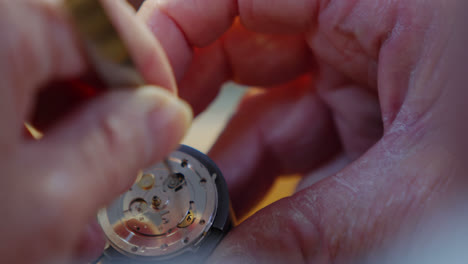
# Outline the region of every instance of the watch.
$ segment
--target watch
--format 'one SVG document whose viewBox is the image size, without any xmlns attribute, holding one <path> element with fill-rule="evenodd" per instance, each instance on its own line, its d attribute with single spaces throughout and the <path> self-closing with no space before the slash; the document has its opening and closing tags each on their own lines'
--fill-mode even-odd
<svg viewBox="0 0 468 264">
<path fill-rule="evenodd" d="M 95 263 L 178 263 L 202 263 L 212 252 L 231 227 L 233 222 L 227 186 L 220 170 L 208 156 L 190 147 L 182 145 L 179 149 L 170 154 L 166 160 L 142 171 L 133 186 L 107 207 L 98 212 L 98 221 L 108 239 L 108 246 L 104 253 Z"/>
</svg>

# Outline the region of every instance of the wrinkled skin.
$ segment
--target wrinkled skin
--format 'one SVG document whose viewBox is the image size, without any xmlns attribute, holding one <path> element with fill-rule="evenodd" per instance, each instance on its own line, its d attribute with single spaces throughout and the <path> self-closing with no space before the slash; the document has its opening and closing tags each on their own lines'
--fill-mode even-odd
<svg viewBox="0 0 468 264">
<path fill-rule="evenodd" d="M 457 25 L 468 9 L 463 1 L 448 1 L 296 0 L 292 1 L 266 0 L 147 0 L 137 15 L 149 26 L 155 38 L 133 18 L 130 11 L 117 1 L 103 1 L 128 43 L 137 64 L 148 82 L 175 91 L 177 82 L 180 94 L 198 114 L 215 98 L 222 83 L 228 80 L 265 89 L 246 96 L 223 134 L 210 153 L 227 177 L 235 210 L 242 216 L 264 193 L 277 175 L 301 172 L 304 178 L 295 194 L 264 209 L 234 229 L 215 251 L 210 262 L 222 263 L 362 263 L 377 251 L 392 244 L 392 238 L 400 231 L 418 225 L 423 219 L 419 216 L 427 213 L 455 189 L 466 187 L 463 177 L 466 170 L 466 124 L 467 110 L 464 104 L 467 54 L 458 48 L 466 46 L 463 29 Z M 160 159 L 174 147 L 189 123 L 191 113 L 170 93 L 153 87 L 139 92 L 111 92 L 91 102 L 47 131 L 43 141 L 37 142 L 21 137 L 21 123 L 30 112 L 38 86 L 54 78 L 68 78 L 85 72 L 87 67 L 72 30 L 53 1 L 2 1 L 0 25 L 10 41 L 2 41 L 0 73 L 4 81 L 0 88 L 0 112 L 4 124 L 0 136 L 1 171 L 5 176 L 1 187 L 3 219 L 0 253 L 8 263 L 63 262 L 78 254 L 93 255 L 93 249 L 99 249 L 100 234 L 92 227 L 82 234 L 98 208 L 110 201 L 132 183 L 134 171 Z M 23 255 L 26 242 L 33 246 Z M 26 71 L 30 78 L 21 78 Z"/>
<path fill-rule="evenodd" d="M 450 195 L 453 186 L 463 186 L 463 172 L 466 168 L 466 144 L 465 140 L 467 108 L 462 101 L 465 97 L 466 51 L 459 49 L 465 42 L 461 14 L 468 9 L 463 1 L 305 0 L 284 1 L 250 0 L 228 1 L 191 0 L 147 0 L 138 13 L 149 26 L 167 53 L 179 85 L 180 95 L 191 103 L 198 114 L 216 95 L 221 84 L 227 80 L 265 89 L 246 96 L 210 154 L 221 168 L 227 178 L 235 210 L 242 216 L 261 197 L 278 175 L 300 173 L 305 176 L 295 194 L 264 209 L 240 225 L 224 240 L 210 261 L 218 263 L 362 263 L 371 255 L 385 246 L 392 246 L 392 240 L 399 231 L 408 230 L 422 223 L 421 214 L 429 212 Z"/>
</svg>

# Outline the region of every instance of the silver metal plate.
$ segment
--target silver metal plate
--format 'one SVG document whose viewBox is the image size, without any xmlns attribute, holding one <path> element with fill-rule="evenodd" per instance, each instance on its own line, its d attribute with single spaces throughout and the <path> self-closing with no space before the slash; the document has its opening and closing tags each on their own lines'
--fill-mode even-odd
<svg viewBox="0 0 468 264">
<path fill-rule="evenodd" d="M 202 163 L 192 156 L 180 151 L 174 151 L 167 160 L 174 174 L 171 174 L 164 163 L 160 163 L 142 172 L 131 189 L 120 197 L 108 207 L 101 210 L 98 214 L 98 220 L 104 231 L 112 247 L 124 254 L 131 257 L 143 257 L 166 258 L 181 254 L 186 251 L 194 249 L 211 227 L 217 210 L 218 195 L 215 180 Z"/>
</svg>

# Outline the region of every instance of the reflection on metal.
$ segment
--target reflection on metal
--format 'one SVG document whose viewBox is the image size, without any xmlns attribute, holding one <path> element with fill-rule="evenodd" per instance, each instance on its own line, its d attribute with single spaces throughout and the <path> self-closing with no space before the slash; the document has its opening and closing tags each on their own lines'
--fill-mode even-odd
<svg viewBox="0 0 468 264">
<path fill-rule="evenodd" d="M 139 179 L 138 184 L 139 187 L 144 190 L 149 190 L 154 187 L 155 181 L 155 177 L 154 175 L 150 173 L 146 173 L 141 176 L 141 179 Z"/>
<path fill-rule="evenodd" d="M 145 170 L 141 173 L 138 181 L 124 194 L 112 204 L 99 212 L 98 217 L 99 222 L 113 248 L 126 255 L 144 257 L 158 257 L 170 254 L 180 254 L 183 250 L 188 250 L 187 245 L 200 239 L 212 227 L 217 208 L 218 195 L 216 184 L 210 173 L 200 161 L 188 154 L 180 151 L 175 151 L 169 157 L 167 161 L 159 163 Z M 168 170 L 169 166 L 173 171 Z"/>
<path fill-rule="evenodd" d="M 185 228 L 189 226 L 195 221 L 195 217 L 192 211 L 189 211 L 182 222 L 177 225 L 178 228 Z"/>
</svg>

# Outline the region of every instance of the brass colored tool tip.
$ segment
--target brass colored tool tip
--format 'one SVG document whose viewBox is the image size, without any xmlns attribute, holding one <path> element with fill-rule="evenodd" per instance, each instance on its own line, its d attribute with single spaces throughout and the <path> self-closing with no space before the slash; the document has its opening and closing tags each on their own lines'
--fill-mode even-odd
<svg viewBox="0 0 468 264">
<path fill-rule="evenodd" d="M 90 60 L 96 71 L 102 80 L 111 88 L 128 88 L 140 86 L 144 84 L 144 80 L 136 67 L 126 46 L 99 0 L 65 0 L 65 6 L 84 42 Z"/>
</svg>

